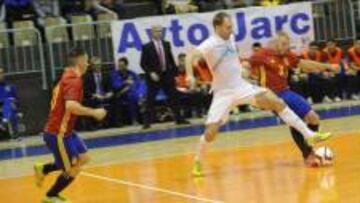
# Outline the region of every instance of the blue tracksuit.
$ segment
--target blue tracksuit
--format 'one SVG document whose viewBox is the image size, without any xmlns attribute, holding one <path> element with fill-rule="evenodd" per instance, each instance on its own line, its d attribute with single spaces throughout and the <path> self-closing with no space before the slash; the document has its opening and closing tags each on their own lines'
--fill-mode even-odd
<svg viewBox="0 0 360 203">
<path fill-rule="evenodd" d="M 17 92 L 15 86 L 5 82 L 1 82 L 3 83 L 0 83 L 0 102 L 2 110 L 2 121 L 9 122 L 10 122 L 14 131 L 17 132 L 18 127 L 17 114 L 17 109 L 16 105 L 17 97 Z"/>
<path fill-rule="evenodd" d="M 141 99 L 145 97 L 145 88 L 139 76 L 134 72 L 130 70 L 125 71 L 127 72 L 122 72 L 114 69 L 111 73 L 111 80 L 112 88 L 116 91 L 114 92 L 118 92 L 124 89 L 124 88 L 128 88 L 128 90 L 119 97 L 117 98 L 119 102 L 128 106 L 129 113 L 132 120 L 136 119 L 138 115 L 139 103 Z M 134 82 L 132 84 L 128 84 L 125 82 L 129 79 L 130 79 Z"/>
</svg>

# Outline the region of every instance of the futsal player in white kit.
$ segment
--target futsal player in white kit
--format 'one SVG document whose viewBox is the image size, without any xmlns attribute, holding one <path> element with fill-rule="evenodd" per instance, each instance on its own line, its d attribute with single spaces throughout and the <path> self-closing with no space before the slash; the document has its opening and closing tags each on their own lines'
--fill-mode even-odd
<svg viewBox="0 0 360 203">
<path fill-rule="evenodd" d="M 195 82 L 192 65 L 194 61 L 203 57 L 206 60 L 213 75 L 212 89 L 213 93 L 213 99 L 208 112 L 204 134 L 200 138 L 195 157 L 192 173 L 195 176 L 203 176 L 202 165 L 202 161 L 205 151 L 210 143 L 215 139 L 221 125 L 227 121 L 230 110 L 234 107 L 239 105 L 248 104 L 266 110 L 274 111 L 285 123 L 302 133 L 309 144 L 313 144 L 328 139 L 333 134 L 327 133 L 315 132 L 309 129 L 305 123 L 279 98 L 272 92 L 268 89 L 251 84 L 242 77 L 242 68 L 239 59 L 239 54 L 236 47 L 233 32 L 233 25 L 230 16 L 224 12 L 218 12 L 213 19 L 213 25 L 215 30 L 215 34 L 211 36 L 190 53 L 187 55 L 186 64 L 187 78 L 192 87 Z"/>
</svg>

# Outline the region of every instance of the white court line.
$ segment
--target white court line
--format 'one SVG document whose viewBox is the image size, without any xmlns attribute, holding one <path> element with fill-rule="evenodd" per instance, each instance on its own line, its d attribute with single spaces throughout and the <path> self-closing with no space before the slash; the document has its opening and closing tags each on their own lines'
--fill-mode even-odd
<svg viewBox="0 0 360 203">
<path fill-rule="evenodd" d="M 191 199 L 204 202 L 213 203 L 224 203 L 223 201 L 207 199 L 207 198 L 200 197 L 191 195 L 184 193 L 173 191 L 166 189 L 150 186 L 145 185 L 132 182 L 119 179 L 112 178 L 104 176 L 98 175 L 91 173 L 85 172 L 81 172 L 81 175 L 98 179 L 110 182 L 119 184 L 124 185 L 135 187 L 146 190 L 150 190 L 153 191 L 167 194 L 175 196 L 182 197 L 187 199 Z"/>
</svg>

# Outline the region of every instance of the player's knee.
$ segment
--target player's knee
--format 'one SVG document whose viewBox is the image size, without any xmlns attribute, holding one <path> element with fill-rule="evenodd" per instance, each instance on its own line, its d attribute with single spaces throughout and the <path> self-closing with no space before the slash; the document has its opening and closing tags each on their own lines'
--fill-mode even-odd
<svg viewBox="0 0 360 203">
<path fill-rule="evenodd" d="M 216 136 L 217 135 L 220 124 L 213 124 L 215 125 L 208 126 L 205 131 L 205 139 L 207 142 L 211 142 L 215 140 Z"/>
<path fill-rule="evenodd" d="M 211 142 L 215 140 L 216 134 L 215 132 L 211 131 L 206 131 L 205 136 L 205 141 L 207 142 Z"/>
<path fill-rule="evenodd" d="M 281 99 L 276 97 L 274 97 L 270 99 L 269 103 L 271 107 L 269 108 L 273 111 L 277 112 L 281 112 L 286 106 L 285 102 Z"/>
<path fill-rule="evenodd" d="M 285 102 L 281 99 L 277 98 L 276 101 L 277 99 L 275 106 L 276 109 L 274 109 L 278 112 L 282 111 L 285 107 L 286 109 L 286 105 Z"/>
<path fill-rule="evenodd" d="M 313 125 L 319 125 L 320 121 L 320 118 L 318 114 L 313 111 L 311 111 L 305 116 L 304 121 L 305 119 L 306 123 Z"/>
</svg>

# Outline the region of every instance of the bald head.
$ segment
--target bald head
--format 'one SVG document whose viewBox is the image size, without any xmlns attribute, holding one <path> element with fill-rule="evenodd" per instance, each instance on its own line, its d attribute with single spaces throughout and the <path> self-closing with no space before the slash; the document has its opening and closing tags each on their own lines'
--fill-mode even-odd
<svg viewBox="0 0 360 203">
<path fill-rule="evenodd" d="M 155 40 L 161 40 L 162 38 L 162 27 L 159 25 L 153 25 L 152 28 L 152 38 Z"/>
<path fill-rule="evenodd" d="M 272 42 L 274 43 L 273 45 L 276 51 L 281 55 L 285 55 L 290 49 L 290 38 L 288 34 L 284 32 L 280 31 L 282 32 L 277 33 L 277 34 L 274 41 Z"/>
</svg>

